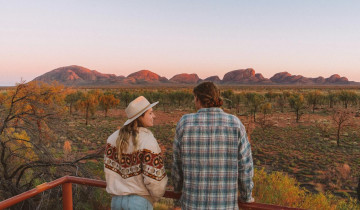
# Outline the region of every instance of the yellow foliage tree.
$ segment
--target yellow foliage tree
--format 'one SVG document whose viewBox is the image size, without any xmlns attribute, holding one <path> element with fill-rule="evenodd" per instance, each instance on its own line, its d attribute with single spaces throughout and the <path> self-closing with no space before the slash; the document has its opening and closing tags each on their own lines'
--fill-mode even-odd
<svg viewBox="0 0 360 210">
<path fill-rule="evenodd" d="M 0 193 L 0 197 L 10 195 L 14 195 L 19 193 L 24 189 L 31 187 L 32 179 L 29 180 L 29 174 L 34 174 L 34 168 L 43 167 L 40 163 L 42 159 L 49 159 L 49 152 L 46 148 L 46 143 L 50 140 L 48 130 L 49 120 L 57 117 L 63 110 L 63 100 L 62 87 L 56 84 L 50 85 L 34 82 L 28 83 L 20 83 L 14 88 L 1 95 L 0 112 Z"/>
<path fill-rule="evenodd" d="M 69 108 L 69 114 L 72 115 L 72 110 L 73 106 L 78 102 L 76 101 L 79 101 L 82 97 L 83 99 L 84 93 L 80 91 L 75 91 L 77 92 L 73 91 L 75 90 L 69 89 L 66 94 L 65 101 L 67 105 Z"/>
<path fill-rule="evenodd" d="M 110 94 L 106 94 L 101 96 L 100 97 L 100 107 L 104 110 L 105 114 L 105 117 L 107 117 L 107 114 L 109 109 L 114 107 L 120 103 L 120 100 L 115 98 L 114 95 Z"/>
<path fill-rule="evenodd" d="M 97 90 L 92 90 L 83 95 L 77 103 L 76 105 L 78 109 L 83 110 L 85 113 L 86 125 L 88 125 L 89 118 L 89 114 L 94 115 L 97 107 L 99 104 L 99 98 L 101 95 L 99 91 Z"/>
<path fill-rule="evenodd" d="M 65 127 L 66 122 L 63 118 L 66 108 L 64 98 L 66 95 L 63 87 L 57 84 L 48 84 L 37 82 L 32 82 L 26 83 L 22 82 L 12 89 L 8 90 L 4 93 L 0 93 L 0 201 L 31 189 L 38 184 L 53 180 L 68 173 L 79 174 L 78 168 L 82 170 L 79 164 L 80 160 L 92 159 L 101 157 L 103 150 L 98 151 L 70 161 L 61 159 L 55 151 L 57 150 L 55 142 L 59 140 L 56 134 L 60 129 Z M 28 209 L 37 209 L 38 199 L 33 200 L 29 199 L 15 208 Z M 70 150 L 71 146 L 69 142 L 64 145 L 65 152 Z"/>
</svg>

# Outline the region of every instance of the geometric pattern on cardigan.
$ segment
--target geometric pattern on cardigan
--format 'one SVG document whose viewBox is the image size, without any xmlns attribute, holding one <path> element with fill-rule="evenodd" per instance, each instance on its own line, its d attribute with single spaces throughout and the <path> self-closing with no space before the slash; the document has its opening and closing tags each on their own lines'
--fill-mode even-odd
<svg viewBox="0 0 360 210">
<path fill-rule="evenodd" d="M 108 143 L 106 146 L 105 153 L 104 161 L 105 167 L 119 174 L 122 178 L 126 179 L 135 176 L 139 175 L 142 173 L 147 176 L 160 182 L 166 175 L 163 158 L 161 153 L 155 153 L 151 151 L 146 149 L 135 151 L 129 154 L 123 153 L 120 161 L 119 161 L 117 152 L 115 147 Z"/>
</svg>

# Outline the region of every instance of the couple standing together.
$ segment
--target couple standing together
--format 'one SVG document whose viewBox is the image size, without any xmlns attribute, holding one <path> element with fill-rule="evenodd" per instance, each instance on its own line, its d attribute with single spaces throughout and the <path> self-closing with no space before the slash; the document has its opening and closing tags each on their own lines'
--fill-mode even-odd
<svg viewBox="0 0 360 210">
<path fill-rule="evenodd" d="M 253 202 L 252 192 L 253 184 L 253 164 L 250 146 L 244 126 L 236 116 L 226 113 L 220 108 L 223 102 L 220 96 L 220 90 L 213 82 L 204 82 L 195 87 L 193 91 L 197 113 L 183 115 L 177 125 L 173 146 L 173 164 L 171 174 L 174 186 L 174 191 L 183 193 L 180 202 L 182 209 L 238 209 L 238 200 L 242 202 Z M 146 128 L 153 126 L 154 113 L 152 109 L 158 102 L 150 104 L 142 95 L 130 103 L 125 110 L 128 118 L 123 127 L 112 134 L 107 141 L 104 161 L 107 186 L 105 190 L 112 195 L 111 209 L 153 209 L 153 203 L 157 201 L 163 196 L 168 179 L 166 173 L 160 148 L 151 131 Z"/>
</svg>

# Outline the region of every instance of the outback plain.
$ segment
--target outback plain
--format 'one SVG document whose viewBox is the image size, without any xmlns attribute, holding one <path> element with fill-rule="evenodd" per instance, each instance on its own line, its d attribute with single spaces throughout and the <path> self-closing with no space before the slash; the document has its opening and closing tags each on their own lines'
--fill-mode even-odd
<svg viewBox="0 0 360 210">
<path fill-rule="evenodd" d="M 337 209 L 360 208 L 356 201 L 358 184 L 360 173 L 360 90 L 356 87 L 343 88 L 338 86 L 314 87 L 278 87 L 220 86 L 224 103 L 223 108 L 225 112 L 237 115 L 247 129 L 247 133 L 251 143 L 254 165 L 256 169 L 254 195 L 257 202 L 313 209 Z M 161 101 L 155 108 L 156 119 L 154 127 L 150 128 L 161 146 L 165 160 L 165 166 L 169 177 L 168 190 L 172 189 L 171 173 L 172 147 L 176 124 L 182 115 L 195 112 L 191 87 L 113 88 L 65 88 L 56 84 L 50 85 L 34 83 L 28 83 L 1 90 L 1 147 L 3 156 L 0 173 L 2 178 L 0 186 L 1 200 L 32 188 L 40 184 L 67 175 L 79 176 L 104 180 L 103 165 L 102 161 L 106 139 L 126 121 L 125 108 L 130 101 L 141 94 L 152 102 Z M 110 198 L 104 189 L 84 186 L 75 186 L 74 191 L 74 209 L 110 209 Z M 61 189 L 54 189 L 21 204 L 21 208 L 25 206 L 29 208 L 36 206 L 58 209 L 61 201 Z M 175 201 L 163 198 L 160 203 L 155 205 L 155 209 L 171 209 Z"/>
</svg>

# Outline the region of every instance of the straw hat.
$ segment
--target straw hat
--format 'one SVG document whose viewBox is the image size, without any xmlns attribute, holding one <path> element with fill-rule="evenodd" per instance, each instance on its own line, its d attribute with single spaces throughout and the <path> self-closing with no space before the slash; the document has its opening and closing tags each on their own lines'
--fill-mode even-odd
<svg viewBox="0 0 360 210">
<path fill-rule="evenodd" d="M 124 126 L 129 124 L 140 116 L 148 110 L 154 106 L 159 103 L 158 101 L 154 103 L 150 104 L 150 102 L 143 96 L 139 96 L 131 102 L 130 103 L 125 110 L 128 119 L 124 124 Z"/>
</svg>

